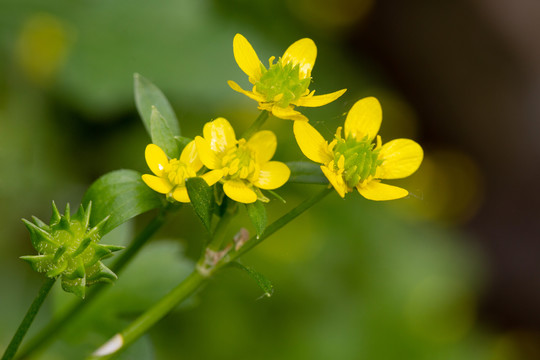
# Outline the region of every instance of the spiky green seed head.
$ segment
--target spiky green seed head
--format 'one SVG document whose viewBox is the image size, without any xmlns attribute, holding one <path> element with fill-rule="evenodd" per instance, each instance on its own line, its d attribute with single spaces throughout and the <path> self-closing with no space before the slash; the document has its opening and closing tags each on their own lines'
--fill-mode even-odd
<svg viewBox="0 0 540 360">
<path fill-rule="evenodd" d="M 99 244 L 100 232 L 108 218 L 103 219 L 100 223 L 93 227 L 89 226 L 91 207 L 90 202 L 85 210 L 81 205 L 76 213 L 71 217 L 69 204 L 67 204 L 64 215 L 60 214 L 53 201 L 51 219 L 49 225 L 33 216 L 33 223 L 23 218 L 23 221 L 29 230 L 32 244 L 39 255 L 24 256 L 20 258 L 27 261 L 35 271 L 43 272 L 48 278 L 61 277 L 62 288 L 66 291 L 73 293 L 81 298 L 85 297 L 86 287 L 98 282 L 112 282 L 117 279 L 116 275 L 100 261 L 111 256 L 113 252 L 124 248 L 117 246 Z"/>
</svg>

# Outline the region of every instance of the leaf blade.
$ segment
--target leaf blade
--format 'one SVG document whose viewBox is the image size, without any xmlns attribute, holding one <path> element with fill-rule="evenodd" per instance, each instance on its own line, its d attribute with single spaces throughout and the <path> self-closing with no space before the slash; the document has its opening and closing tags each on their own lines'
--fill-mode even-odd
<svg viewBox="0 0 540 360">
<path fill-rule="evenodd" d="M 257 201 L 253 203 L 247 204 L 246 205 L 247 212 L 250 219 L 256 230 L 257 238 L 261 236 L 266 228 L 268 221 L 266 210 L 264 205 L 262 201 Z"/>
<path fill-rule="evenodd" d="M 163 206 L 163 202 L 159 194 L 149 188 L 142 180 L 139 172 L 132 170 L 123 169 L 110 172 L 97 179 L 88 189 L 84 195 L 82 201 L 83 206 L 87 207 L 90 200 L 92 203 L 92 211 L 90 217 L 90 225 L 95 226 L 104 218 L 110 214 L 109 220 L 104 225 L 100 233 L 104 235 L 119 225 L 132 218 L 147 211 Z"/>
<path fill-rule="evenodd" d="M 291 174 L 288 181 L 290 183 L 317 184 L 328 184 L 328 180 L 323 174 L 319 164 L 309 162 L 301 161 L 296 161 L 294 162 L 287 162 L 286 164 L 289 168 L 291 170 Z"/>
<path fill-rule="evenodd" d="M 191 203 L 197 215 L 201 220 L 206 229 L 211 233 L 211 223 L 213 211 L 214 199 L 214 190 L 208 185 L 204 179 L 197 177 L 194 177 L 186 179 L 186 186 Z"/>
<path fill-rule="evenodd" d="M 161 90 L 149 80 L 136 72 L 134 75 L 134 87 L 135 103 L 144 125 L 148 133 L 151 134 L 151 122 L 152 106 L 156 107 L 162 115 L 174 136 L 178 136 L 181 135 L 180 127 L 176 116 L 169 102 Z"/>
<path fill-rule="evenodd" d="M 270 297 L 274 294 L 274 287 L 271 281 L 265 277 L 265 276 L 251 268 L 239 263 L 236 261 L 229 263 L 233 266 L 239 269 L 244 271 L 256 282 L 259 287 L 264 292 L 263 296 Z"/>
<path fill-rule="evenodd" d="M 152 143 L 159 146 L 170 158 L 179 158 L 180 154 L 179 147 L 174 135 L 171 130 L 166 121 L 156 107 L 152 105 L 152 110 L 150 122 L 150 131 Z"/>
</svg>

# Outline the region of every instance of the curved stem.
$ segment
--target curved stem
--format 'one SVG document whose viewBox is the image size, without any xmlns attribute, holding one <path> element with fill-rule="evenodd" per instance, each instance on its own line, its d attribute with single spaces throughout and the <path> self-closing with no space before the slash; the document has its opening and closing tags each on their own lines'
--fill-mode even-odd
<svg viewBox="0 0 540 360">
<path fill-rule="evenodd" d="M 26 314 L 5 351 L 3 357 L 2 355 L 2 360 L 8 360 L 12 359 L 15 355 L 23 339 L 37 314 L 44 301 L 55 282 L 57 278 L 47 278 L 39 291 L 39 293 L 30 306 Z"/>
<path fill-rule="evenodd" d="M 257 118 L 246 131 L 242 134 L 242 138 L 246 139 L 247 140 L 248 139 L 261 128 L 261 126 L 265 123 L 269 116 L 269 112 L 265 110 L 263 110 L 259 115 Z"/>
<path fill-rule="evenodd" d="M 25 358 L 53 340 L 62 330 L 68 324 L 89 304 L 104 290 L 110 285 L 102 283 L 96 285 L 88 291 L 87 295 L 84 301 L 79 301 L 75 302 L 61 314 L 53 320 L 35 336 L 31 340 L 21 353 L 18 359 Z M 110 269 L 116 273 L 119 274 L 123 269 L 132 259 L 149 239 L 157 232 L 165 222 L 167 217 L 167 209 L 164 209 L 136 236 L 129 247 L 124 250 L 122 254 L 117 257 L 116 261 L 111 264 Z"/>
<path fill-rule="evenodd" d="M 255 236 L 251 237 L 244 245 L 234 252 L 231 253 L 228 259 L 225 259 L 227 263 L 220 264 L 219 267 L 223 266 L 230 262 L 235 260 L 245 253 L 249 251 L 277 231 L 321 200 L 334 190 L 330 188 L 325 187 L 323 190 L 301 203 L 290 211 L 275 221 L 266 228 L 262 235 L 258 238 Z"/>
<path fill-rule="evenodd" d="M 112 359 L 124 350 L 132 343 L 145 333 L 176 306 L 186 299 L 208 281 L 210 276 L 257 245 L 265 239 L 287 224 L 322 199 L 333 190 L 326 188 L 324 190 L 316 194 L 311 198 L 303 202 L 286 214 L 268 226 L 266 230 L 259 239 L 253 237 L 242 247 L 237 251 L 226 257 L 212 268 L 208 269 L 203 274 L 199 271 L 199 267 L 173 290 L 121 332 L 112 338 L 89 357 L 88 360 L 107 359 Z"/>
<path fill-rule="evenodd" d="M 89 359 L 110 359 L 114 357 L 124 350 L 136 340 L 145 333 L 156 323 L 177 306 L 180 302 L 188 297 L 203 285 L 209 279 L 202 275 L 197 271 L 193 271 L 187 278 L 156 304 L 139 317 L 120 333 L 111 338 L 110 340 L 97 350 L 92 355 Z"/>
</svg>

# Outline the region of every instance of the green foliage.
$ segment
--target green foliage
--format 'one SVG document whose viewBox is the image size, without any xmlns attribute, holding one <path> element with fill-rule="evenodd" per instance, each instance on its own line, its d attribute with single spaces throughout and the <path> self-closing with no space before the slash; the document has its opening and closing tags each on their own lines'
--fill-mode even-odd
<svg viewBox="0 0 540 360">
<path fill-rule="evenodd" d="M 196 214 L 201 220 L 206 229 L 210 232 L 211 230 L 211 224 L 214 205 L 214 192 L 213 188 L 209 186 L 203 178 L 196 177 L 186 179 L 186 186 L 188 194 Z"/>
<path fill-rule="evenodd" d="M 319 165 L 311 162 L 301 161 L 287 162 L 286 164 L 292 172 L 288 181 L 290 183 L 318 184 L 329 184 L 327 179 L 322 172 Z"/>
<path fill-rule="evenodd" d="M 155 107 L 163 117 L 164 121 L 174 136 L 181 136 L 179 124 L 173 109 L 165 96 L 158 87 L 138 73 L 134 73 L 134 83 L 135 101 L 137 109 L 149 134 L 152 134 L 152 120 L 153 107 Z"/>
<path fill-rule="evenodd" d="M 257 237 L 260 237 L 264 231 L 267 225 L 267 215 L 264 203 L 261 201 L 257 201 L 246 205 L 247 212 L 252 223 L 255 227 L 257 235 Z"/>
<path fill-rule="evenodd" d="M 141 174 L 135 171 L 122 169 L 111 172 L 102 176 L 92 184 L 83 197 L 82 203 L 85 204 L 92 202 L 93 210 L 90 219 L 90 224 L 94 224 L 105 216 L 109 216 L 109 219 L 102 229 L 102 234 L 106 234 L 111 230 L 133 217 L 153 209 L 161 207 L 164 203 L 160 195 L 148 187 L 141 179 Z"/>
<path fill-rule="evenodd" d="M 246 272 L 257 284 L 264 293 L 263 295 L 267 297 L 271 297 L 273 295 L 274 289 L 273 285 L 270 280 L 268 280 L 265 276 L 251 268 L 244 265 L 238 262 L 232 262 L 231 265 Z"/>
<path fill-rule="evenodd" d="M 150 131 L 152 142 L 157 145 L 171 158 L 179 158 L 180 154 L 179 144 L 175 138 L 173 133 L 167 123 L 167 122 L 156 107 L 152 105 L 152 110 L 150 120 Z"/>
</svg>

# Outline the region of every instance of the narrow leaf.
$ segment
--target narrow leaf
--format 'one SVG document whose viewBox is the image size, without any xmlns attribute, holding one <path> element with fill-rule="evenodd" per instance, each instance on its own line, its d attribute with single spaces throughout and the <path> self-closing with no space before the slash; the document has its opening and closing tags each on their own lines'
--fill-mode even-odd
<svg viewBox="0 0 540 360">
<path fill-rule="evenodd" d="M 273 285 L 270 280 L 268 280 L 265 276 L 251 268 L 245 266 L 237 262 L 233 262 L 230 264 L 244 271 L 254 280 L 264 293 L 264 296 L 269 297 L 273 296 L 274 289 Z"/>
<path fill-rule="evenodd" d="M 134 75 L 134 85 L 135 101 L 137 109 L 142 119 L 148 133 L 151 134 L 151 122 L 152 106 L 156 107 L 162 115 L 174 136 L 180 135 L 180 128 L 175 114 L 169 102 L 159 88 L 147 79 L 136 73 Z"/>
<path fill-rule="evenodd" d="M 313 163 L 301 161 L 297 162 L 290 162 L 286 163 L 286 164 L 292 172 L 288 181 L 290 183 L 320 184 L 329 184 L 327 179 L 322 172 L 320 165 Z"/>
<path fill-rule="evenodd" d="M 261 236 L 265 229 L 267 225 L 267 215 L 266 210 L 264 205 L 261 201 L 257 201 L 246 205 L 247 212 L 250 218 L 252 223 L 255 227 L 258 239 Z"/>
<path fill-rule="evenodd" d="M 182 151 L 188 143 L 192 141 L 192 139 L 180 136 L 174 136 L 177 146 L 180 154 Z"/>
<path fill-rule="evenodd" d="M 174 136 L 171 130 L 166 121 L 156 107 L 152 106 L 151 118 L 150 120 L 151 138 L 153 143 L 157 145 L 171 158 L 179 158 L 180 154 L 179 148 Z"/>
<path fill-rule="evenodd" d="M 212 188 L 208 185 L 204 179 L 196 177 L 186 179 L 186 186 L 191 203 L 196 213 L 201 220 L 208 231 L 211 232 L 211 224 L 213 209 L 214 192 Z"/>
<path fill-rule="evenodd" d="M 103 235 L 133 217 L 155 208 L 161 207 L 163 204 L 160 195 L 152 190 L 142 181 L 140 173 L 136 171 L 123 169 L 125 170 L 117 170 L 106 174 L 101 177 L 92 184 L 83 197 L 82 203 L 85 207 L 92 200 L 92 211 L 90 221 L 90 226 L 96 226 L 101 220 L 110 215 L 109 219 L 103 226 L 100 232 Z"/>
</svg>

